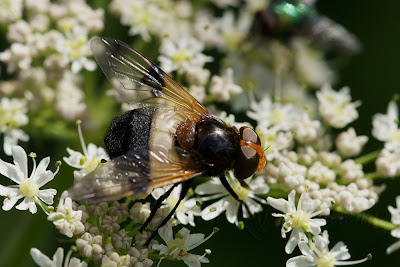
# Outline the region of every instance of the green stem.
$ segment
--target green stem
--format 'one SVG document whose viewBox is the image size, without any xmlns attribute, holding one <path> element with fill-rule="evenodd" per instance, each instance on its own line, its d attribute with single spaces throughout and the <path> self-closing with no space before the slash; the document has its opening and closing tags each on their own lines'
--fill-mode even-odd
<svg viewBox="0 0 400 267">
<path fill-rule="evenodd" d="M 378 156 L 380 154 L 381 150 L 377 150 L 369 153 L 354 160 L 358 164 L 365 164 L 375 160 Z"/>
<path fill-rule="evenodd" d="M 369 179 L 373 179 L 388 178 L 382 174 L 384 173 L 382 173 L 378 171 L 377 172 L 369 173 L 365 174 L 364 177 L 364 178 Z"/>
<path fill-rule="evenodd" d="M 368 214 L 364 213 L 355 213 L 346 211 L 343 207 L 339 206 L 337 206 L 333 209 L 337 212 L 344 214 L 351 215 L 373 225 L 389 231 L 393 230 L 399 227 L 399 226 L 385 220 L 380 219 Z"/>
</svg>

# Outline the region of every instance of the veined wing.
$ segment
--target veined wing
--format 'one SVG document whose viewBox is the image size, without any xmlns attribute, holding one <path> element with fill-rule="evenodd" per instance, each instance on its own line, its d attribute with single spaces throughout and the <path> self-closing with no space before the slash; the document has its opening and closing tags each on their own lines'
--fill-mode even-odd
<svg viewBox="0 0 400 267">
<path fill-rule="evenodd" d="M 197 100 L 158 67 L 140 53 L 121 41 L 111 38 L 104 38 L 96 37 L 91 42 L 91 49 L 95 58 L 106 76 L 125 101 L 129 103 L 141 105 L 145 107 L 150 107 L 169 106 L 178 107 L 187 111 L 200 115 L 208 114 L 208 111 Z"/>
<path fill-rule="evenodd" d="M 125 197 L 132 196 L 136 198 L 145 198 L 152 189 L 168 185 L 182 182 L 186 180 L 191 179 L 202 174 L 197 165 L 193 163 L 185 151 L 179 148 L 170 149 L 160 146 L 151 151 L 146 147 L 140 147 L 131 150 L 124 155 L 115 158 L 103 164 L 101 164 L 93 171 L 81 179 L 77 181 L 69 191 L 69 195 L 75 200 L 97 202 L 115 200 Z"/>
</svg>

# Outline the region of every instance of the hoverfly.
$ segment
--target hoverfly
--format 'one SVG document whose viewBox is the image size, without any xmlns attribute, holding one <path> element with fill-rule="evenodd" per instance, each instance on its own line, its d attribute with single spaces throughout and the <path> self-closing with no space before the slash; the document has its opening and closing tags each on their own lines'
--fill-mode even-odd
<svg viewBox="0 0 400 267">
<path fill-rule="evenodd" d="M 327 17 L 318 12 L 314 5 L 315 0 L 272 0 L 266 9 L 261 10 L 256 13 L 251 29 L 251 33 L 259 36 L 288 39 L 294 36 L 301 36 L 305 37 L 324 49 L 330 49 L 351 54 L 355 54 L 360 51 L 361 46 L 357 38 L 343 27 Z"/>
<path fill-rule="evenodd" d="M 150 190 L 168 185 L 174 185 L 156 201 L 149 217 L 140 230 L 144 230 L 154 216 L 162 201 L 168 197 L 174 187 L 183 182 L 179 200 L 159 227 L 163 226 L 170 219 L 190 188 L 193 180 L 197 176 L 218 177 L 231 195 L 238 201 L 242 203 L 250 214 L 249 209 L 244 201 L 240 200 L 229 184 L 224 173 L 229 170 L 233 170 L 235 176 L 244 187 L 249 187 L 243 180 L 260 171 L 265 166 L 266 161 L 259 137 L 253 129 L 246 127 L 237 128 L 228 126 L 222 121 L 209 113 L 205 107 L 158 67 L 138 52 L 121 41 L 110 38 L 96 38 L 91 41 L 91 48 L 95 58 L 108 79 L 124 100 L 138 107 L 114 118 L 104 140 L 106 149 L 110 157 L 110 161 L 100 165 L 81 180 L 76 182 L 69 191 L 71 197 L 76 200 L 103 201 L 115 200 L 130 196 L 137 198 L 147 195 Z M 150 238 L 148 242 L 156 235 L 157 229 Z"/>
</svg>

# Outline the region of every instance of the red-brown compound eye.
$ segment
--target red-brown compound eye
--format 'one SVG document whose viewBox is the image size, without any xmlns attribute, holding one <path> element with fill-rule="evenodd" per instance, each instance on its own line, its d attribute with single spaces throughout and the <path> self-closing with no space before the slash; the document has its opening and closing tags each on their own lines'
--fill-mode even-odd
<svg viewBox="0 0 400 267">
<path fill-rule="evenodd" d="M 261 143 L 260 139 L 257 134 L 254 130 L 248 127 L 240 127 L 240 137 L 241 141 L 237 159 L 235 165 L 234 174 L 237 179 L 245 179 L 249 177 L 255 173 L 258 168 L 260 160 L 260 155 L 258 151 L 253 147 L 261 147 Z"/>
<path fill-rule="evenodd" d="M 253 148 L 249 146 L 241 146 L 238 155 L 238 157 L 235 164 L 234 174 L 237 179 L 245 179 L 249 177 L 255 173 L 258 167 L 260 158 L 256 150 Z"/>
</svg>

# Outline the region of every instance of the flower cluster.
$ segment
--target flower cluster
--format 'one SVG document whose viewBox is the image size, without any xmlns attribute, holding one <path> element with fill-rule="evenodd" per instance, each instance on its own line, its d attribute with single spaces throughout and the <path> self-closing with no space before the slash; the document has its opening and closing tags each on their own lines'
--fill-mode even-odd
<svg viewBox="0 0 400 267">
<path fill-rule="evenodd" d="M 1 21 L 6 27 L 7 32 L 6 37 L 9 44 L 8 48 L 0 52 L 0 61 L 4 63 L 10 78 L 6 81 L 0 81 L 0 94 L 2 98 L 0 102 L 0 133 L 4 135 L 4 150 L 6 154 L 11 155 L 10 147 L 17 144 L 19 140 L 27 142 L 30 136 L 20 128 L 27 125 L 32 128 L 36 128 L 41 132 L 47 132 L 43 122 L 34 119 L 39 116 L 45 117 L 48 121 L 61 117 L 67 121 L 63 123 L 58 123 L 59 127 L 66 127 L 66 122 L 86 117 L 87 105 L 84 101 L 84 94 L 82 90 L 82 69 L 92 71 L 96 69 L 96 63 L 90 59 L 91 53 L 89 46 L 89 37 L 103 30 L 104 24 L 104 11 L 100 9 L 93 10 L 84 0 L 64 1 L 6 1 L 0 5 Z"/>
</svg>

